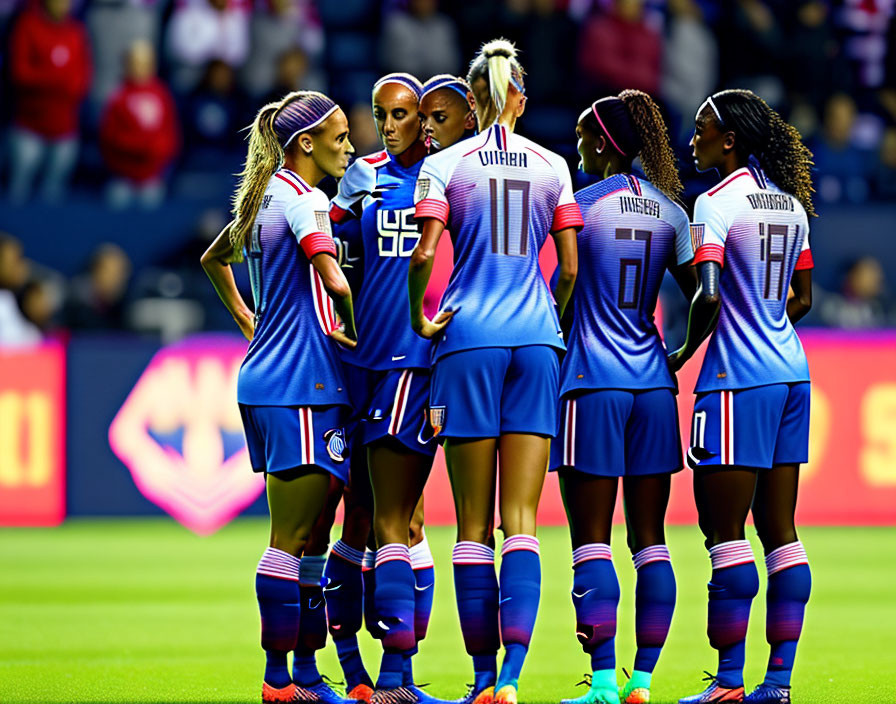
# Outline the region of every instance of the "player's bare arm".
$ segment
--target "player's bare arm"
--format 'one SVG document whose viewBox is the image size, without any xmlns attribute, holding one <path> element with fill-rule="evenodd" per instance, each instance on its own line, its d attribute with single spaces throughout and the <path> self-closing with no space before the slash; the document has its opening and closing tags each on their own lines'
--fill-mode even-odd
<svg viewBox="0 0 896 704">
<path fill-rule="evenodd" d="M 411 256 L 408 277 L 411 326 L 418 335 L 427 339 L 432 339 L 446 327 L 452 316 L 452 312 L 440 312 L 435 321 L 428 320 L 423 311 L 423 302 L 426 289 L 432 272 L 436 249 L 444 230 L 444 224 L 436 218 L 427 218 L 423 220 L 421 237 Z"/>
<path fill-rule="evenodd" d="M 812 280 L 811 275 L 812 269 L 800 269 L 794 271 L 792 277 L 790 287 L 794 294 L 788 298 L 787 305 L 787 315 L 791 323 L 795 323 L 807 314 L 811 308 L 812 304 Z"/>
<path fill-rule="evenodd" d="M 566 228 L 552 233 L 557 251 L 559 272 L 553 293 L 558 309 L 558 313 L 561 317 L 572 295 L 577 273 L 578 266 L 576 228 Z"/>
<path fill-rule="evenodd" d="M 676 372 L 690 359 L 702 343 L 713 331 L 717 322 L 721 303 L 719 291 L 719 283 L 720 267 L 718 263 L 711 261 L 699 263 L 698 270 L 700 283 L 692 300 L 689 315 L 686 339 L 683 346 L 668 356 L 668 362 L 671 371 Z"/>
<path fill-rule="evenodd" d="M 215 289 L 225 306 L 231 314 L 245 337 L 251 341 L 253 337 L 255 322 L 253 312 L 248 308 L 237 287 L 230 264 L 234 261 L 234 250 L 230 237 L 231 222 L 227 224 L 202 256 L 200 261 L 203 269 L 211 281 Z"/>
<path fill-rule="evenodd" d="M 312 257 L 312 265 L 321 277 L 324 286 L 328 294 L 333 301 L 335 309 L 343 324 L 343 329 L 338 328 L 330 333 L 330 337 L 345 346 L 352 348 L 357 345 L 357 334 L 354 317 L 352 296 L 350 287 L 346 278 L 335 257 L 330 252 L 320 252 Z"/>
</svg>

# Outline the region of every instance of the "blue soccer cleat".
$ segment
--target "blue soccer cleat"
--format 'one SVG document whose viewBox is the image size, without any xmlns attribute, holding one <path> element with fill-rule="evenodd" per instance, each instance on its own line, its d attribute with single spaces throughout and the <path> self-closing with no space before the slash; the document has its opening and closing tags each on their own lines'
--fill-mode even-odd
<svg viewBox="0 0 896 704">
<path fill-rule="evenodd" d="M 744 699 L 744 704 L 791 704 L 791 692 L 790 687 L 777 686 L 764 683 L 761 683 L 748 695 Z"/>
<path fill-rule="evenodd" d="M 715 704 L 730 703 L 741 704 L 744 700 L 744 688 L 741 686 L 734 688 L 728 688 L 724 687 L 719 684 L 716 676 L 707 672 L 708 677 L 704 678 L 704 681 L 709 680 L 710 684 L 704 691 L 699 694 L 679 699 L 679 704 Z"/>
<path fill-rule="evenodd" d="M 293 701 L 318 702 L 322 704 L 357 704 L 356 700 L 346 698 L 337 693 L 330 685 L 323 681 L 321 681 L 313 685 L 303 687 L 297 685 Z"/>
</svg>

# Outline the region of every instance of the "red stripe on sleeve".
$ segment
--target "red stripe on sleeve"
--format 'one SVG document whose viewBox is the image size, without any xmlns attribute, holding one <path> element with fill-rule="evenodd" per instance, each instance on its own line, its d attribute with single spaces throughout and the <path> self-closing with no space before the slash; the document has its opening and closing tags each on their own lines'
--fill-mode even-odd
<svg viewBox="0 0 896 704">
<path fill-rule="evenodd" d="M 551 228 L 551 232 L 556 232 L 563 229 L 570 228 L 581 229 L 584 225 L 583 218 L 579 207 L 577 203 L 570 203 L 559 205 L 555 208 L 553 220 Z"/>
<path fill-rule="evenodd" d="M 341 208 L 334 203 L 332 203 L 329 212 L 330 218 L 333 222 L 338 224 L 345 218 L 348 211 Z"/>
<path fill-rule="evenodd" d="M 810 248 L 806 249 L 800 253 L 794 268 L 796 270 L 814 269 L 814 263 Z"/>
<path fill-rule="evenodd" d="M 694 260 L 694 264 L 698 264 L 707 261 L 712 261 L 724 266 L 724 247 L 716 244 L 704 244 L 698 248 Z"/>
<path fill-rule="evenodd" d="M 306 235 L 301 241 L 302 248 L 309 260 L 315 255 L 322 252 L 330 253 L 335 257 L 337 254 L 335 243 L 330 235 L 320 232 Z"/>
<path fill-rule="evenodd" d="M 445 202 L 433 199 L 425 199 L 416 204 L 415 219 L 431 218 L 439 220 L 444 224 L 447 224 L 449 212 L 449 205 Z"/>
</svg>

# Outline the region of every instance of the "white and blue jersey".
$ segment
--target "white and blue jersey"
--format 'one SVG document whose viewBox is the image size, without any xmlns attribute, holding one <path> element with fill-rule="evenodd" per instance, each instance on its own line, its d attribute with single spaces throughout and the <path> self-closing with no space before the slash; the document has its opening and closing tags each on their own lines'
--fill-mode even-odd
<svg viewBox="0 0 896 704">
<path fill-rule="evenodd" d="M 716 261 L 722 266 L 720 281 L 721 308 L 718 323 L 709 343 L 696 387 L 696 392 L 743 389 L 764 385 L 810 381 L 805 353 L 785 310 L 790 281 L 795 269 L 812 268 L 808 237 L 809 230 L 806 212 L 798 200 L 769 181 L 761 169 L 751 164 L 734 172 L 718 185 L 697 198 L 691 230 L 696 252 L 695 262 Z"/>
<path fill-rule="evenodd" d="M 569 171 L 564 159 L 497 123 L 484 132 L 426 158 L 418 178 L 415 198 L 417 218 L 438 218 L 450 232 L 454 249 L 454 267 L 439 309 L 455 313 L 434 349 L 433 361 L 453 352 L 480 348 L 543 345 L 564 349 L 553 299 L 539 267 L 539 253 L 549 233 L 583 225 L 580 212 L 573 196 Z"/>
<path fill-rule="evenodd" d="M 667 268 L 689 262 L 694 257 L 686 212 L 647 181 L 628 174 L 617 174 L 575 193 L 586 226 L 578 235 L 578 275 L 572 299 L 574 319 L 561 372 L 561 395 L 585 389 L 651 389 L 676 387 L 666 364 L 665 348 L 654 322 L 654 313 L 661 281 Z"/>
<path fill-rule="evenodd" d="M 421 235 L 414 219 L 414 189 L 422 161 L 408 167 L 403 166 L 385 151 L 354 161 L 340 184 L 340 192 L 331 205 L 331 215 L 337 217 L 342 204 L 349 205 L 351 197 L 370 189 L 361 199 L 360 229 L 351 225 L 337 226 L 337 236 L 346 238 L 349 253 L 356 249 L 351 239 L 360 235 L 363 264 L 363 279 L 356 296 L 355 303 L 359 340 L 363 341 L 356 349 L 343 351 L 343 361 L 368 369 L 381 370 L 416 368 L 428 368 L 430 363 L 430 342 L 414 334 L 410 324 L 407 280 L 410 257 Z"/>
<path fill-rule="evenodd" d="M 327 198 L 322 191 L 312 188 L 293 172 L 282 168 L 269 181 L 245 249 L 245 256 L 248 264 L 256 314 L 255 332 L 239 372 L 237 393 L 239 403 L 247 405 L 276 406 L 316 406 L 349 405 L 336 345 L 329 336 L 337 324 L 332 303 L 310 258 L 315 252 L 335 250 L 331 233 Z"/>
</svg>

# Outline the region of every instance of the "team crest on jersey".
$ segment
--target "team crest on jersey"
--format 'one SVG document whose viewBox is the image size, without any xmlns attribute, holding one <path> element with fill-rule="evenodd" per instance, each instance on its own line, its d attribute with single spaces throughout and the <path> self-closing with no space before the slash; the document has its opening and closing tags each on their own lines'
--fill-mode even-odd
<svg viewBox="0 0 896 704">
<path fill-rule="evenodd" d="M 323 434 L 327 444 L 326 447 L 328 454 L 333 461 L 340 463 L 344 461 L 345 457 L 344 455 L 346 448 L 345 436 L 343 427 L 328 430 Z"/>
<path fill-rule="evenodd" d="M 428 195 L 430 188 L 430 179 L 426 178 L 421 178 L 417 180 L 415 194 L 415 201 L 418 202 L 424 200 Z"/>
<path fill-rule="evenodd" d="M 324 211 L 314 211 L 317 228 L 322 232 L 328 234 L 332 234 L 331 229 L 331 220 L 328 212 Z"/>
<path fill-rule="evenodd" d="M 446 411 L 446 406 L 431 406 L 429 409 L 429 421 L 433 431 L 433 437 L 438 436 L 443 428 L 445 423 Z"/>
<path fill-rule="evenodd" d="M 261 207 L 263 209 L 267 209 L 269 206 L 273 198 L 273 195 L 269 194 L 263 196 L 263 199 Z"/>
<path fill-rule="evenodd" d="M 704 237 L 705 225 L 701 223 L 699 224 L 690 224 L 690 232 L 693 250 L 695 253 L 703 243 Z"/>
</svg>

